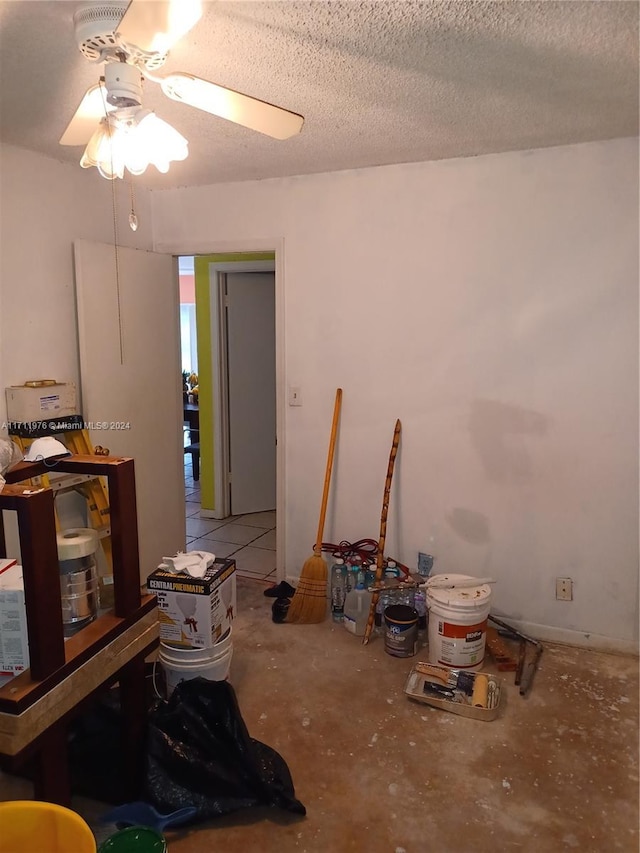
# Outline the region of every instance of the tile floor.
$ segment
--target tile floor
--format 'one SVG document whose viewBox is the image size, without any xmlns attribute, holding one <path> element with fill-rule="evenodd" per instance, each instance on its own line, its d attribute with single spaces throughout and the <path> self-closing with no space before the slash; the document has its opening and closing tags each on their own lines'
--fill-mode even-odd
<svg viewBox="0 0 640 853">
<path fill-rule="evenodd" d="M 233 557 L 236 561 L 236 570 L 239 576 L 276 583 L 276 512 L 272 511 L 233 516 L 221 520 L 202 517 L 200 513 L 200 482 L 193 481 L 190 457 L 185 457 L 185 500 L 187 547 L 191 550 L 201 550 L 211 552 L 222 558 Z"/>
</svg>

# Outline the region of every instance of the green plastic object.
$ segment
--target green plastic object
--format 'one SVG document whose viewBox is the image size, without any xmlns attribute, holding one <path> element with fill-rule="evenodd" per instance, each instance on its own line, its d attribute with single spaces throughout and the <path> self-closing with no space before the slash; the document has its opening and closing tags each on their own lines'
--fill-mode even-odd
<svg viewBox="0 0 640 853">
<path fill-rule="evenodd" d="M 152 828 L 146 827 L 128 827 L 117 832 L 104 841 L 98 849 L 98 853 L 167 853 L 168 849 L 164 836 Z"/>
</svg>

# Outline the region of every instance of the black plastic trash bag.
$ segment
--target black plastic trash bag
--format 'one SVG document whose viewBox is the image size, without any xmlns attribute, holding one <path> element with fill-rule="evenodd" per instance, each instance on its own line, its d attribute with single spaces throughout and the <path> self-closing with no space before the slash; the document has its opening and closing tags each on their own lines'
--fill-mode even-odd
<svg viewBox="0 0 640 853">
<path fill-rule="evenodd" d="M 228 814 L 240 809 L 258 805 L 278 807 L 301 815 L 307 814 L 304 805 L 297 799 L 288 766 L 280 755 L 270 747 L 250 737 L 241 715 L 234 690 L 228 682 L 197 678 L 179 683 L 167 702 L 161 701 L 152 709 L 149 719 L 147 761 L 147 801 L 164 813 L 188 806 L 193 806 L 198 810 L 190 823 Z"/>
</svg>

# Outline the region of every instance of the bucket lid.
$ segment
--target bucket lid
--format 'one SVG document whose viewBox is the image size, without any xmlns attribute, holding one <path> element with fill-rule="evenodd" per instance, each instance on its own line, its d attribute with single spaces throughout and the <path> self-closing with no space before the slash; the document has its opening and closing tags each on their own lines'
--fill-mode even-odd
<svg viewBox="0 0 640 853">
<path fill-rule="evenodd" d="M 453 588 L 445 589 L 427 587 L 427 601 L 454 608 L 467 609 L 488 604 L 491 594 L 491 588 L 489 584 L 482 584 L 474 587 Z M 432 577 L 450 581 L 473 580 L 472 576 L 457 574 L 443 574 Z"/>
</svg>

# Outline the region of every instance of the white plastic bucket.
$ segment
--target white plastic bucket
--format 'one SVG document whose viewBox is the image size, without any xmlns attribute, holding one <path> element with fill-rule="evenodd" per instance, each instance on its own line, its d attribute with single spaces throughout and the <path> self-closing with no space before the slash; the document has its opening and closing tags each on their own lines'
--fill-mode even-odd
<svg viewBox="0 0 640 853">
<path fill-rule="evenodd" d="M 429 662 L 456 668 L 473 669 L 481 667 L 485 654 L 487 621 L 490 610 L 491 587 L 487 584 L 471 587 L 444 589 L 427 588 L 426 598 L 429 617 L 428 630 L 428 652 Z M 456 574 L 431 576 L 440 580 L 458 581 L 463 580 L 474 580 L 471 576 Z"/>
<path fill-rule="evenodd" d="M 230 628 L 227 634 L 217 643 L 213 647 L 204 649 L 187 649 L 175 647 L 160 643 L 158 659 L 162 666 L 165 675 L 166 689 L 166 698 L 170 696 L 179 682 L 200 677 L 213 681 L 222 681 L 228 677 L 233 650 Z"/>
</svg>

